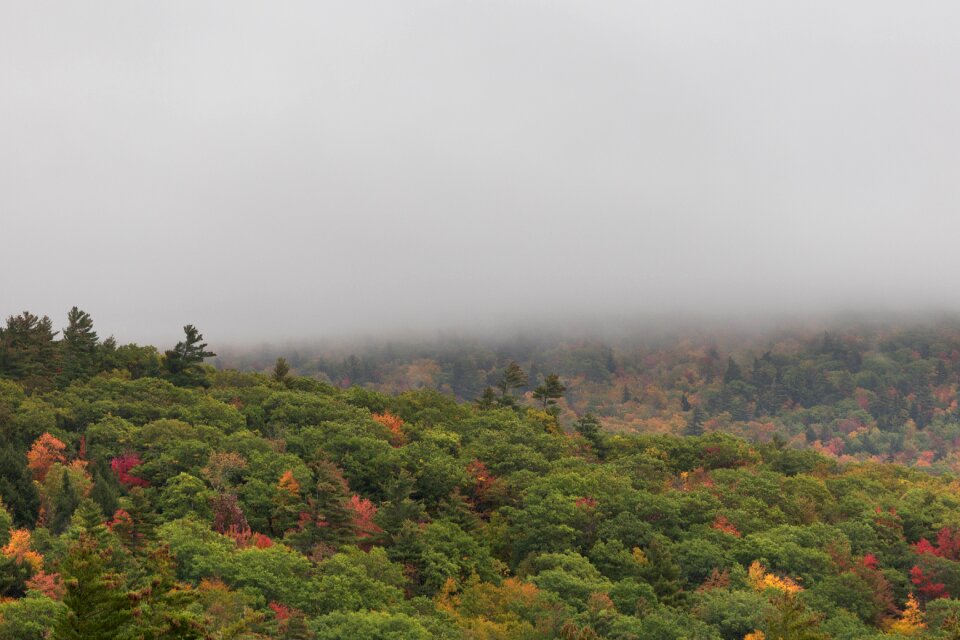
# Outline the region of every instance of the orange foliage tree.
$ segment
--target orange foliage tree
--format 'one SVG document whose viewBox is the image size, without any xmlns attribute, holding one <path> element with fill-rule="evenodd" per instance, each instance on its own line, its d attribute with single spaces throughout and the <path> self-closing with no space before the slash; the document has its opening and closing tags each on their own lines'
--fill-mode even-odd
<svg viewBox="0 0 960 640">
<path fill-rule="evenodd" d="M 63 453 L 66 448 L 64 443 L 49 433 L 45 432 L 34 442 L 27 454 L 28 466 L 35 480 L 42 483 L 53 464 L 65 462 L 65 457 Z"/>
<path fill-rule="evenodd" d="M 395 447 L 399 447 L 406 443 L 406 435 L 403 428 L 405 423 L 401 418 L 387 411 L 380 414 L 372 414 L 374 420 L 384 426 L 390 433 L 391 444 Z"/>
</svg>

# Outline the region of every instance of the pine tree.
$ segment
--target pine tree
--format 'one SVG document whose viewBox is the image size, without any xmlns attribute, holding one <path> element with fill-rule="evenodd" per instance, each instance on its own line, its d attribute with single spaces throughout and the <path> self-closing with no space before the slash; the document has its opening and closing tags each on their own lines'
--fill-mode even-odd
<svg viewBox="0 0 960 640">
<path fill-rule="evenodd" d="M 71 381 L 88 377 L 96 373 L 98 366 L 97 358 L 98 352 L 98 337 L 93 328 L 93 322 L 91 316 L 74 305 L 68 313 L 68 327 L 62 331 L 63 339 L 61 345 L 63 360 L 63 367 L 59 377 L 62 384 L 67 384 Z"/>
<path fill-rule="evenodd" d="M 52 330 L 52 322 L 48 316 L 38 317 L 25 310 L 21 315 L 8 317 L 6 327 L 0 330 L 0 377 L 7 377 L 20 380 L 27 390 L 44 390 L 51 388 L 53 378 L 60 365 L 57 355 L 57 345 L 54 339 L 57 333 Z"/>
<path fill-rule="evenodd" d="M 515 361 L 511 361 L 504 371 L 497 385 L 501 392 L 501 400 L 506 404 L 512 404 L 512 399 L 510 396 L 510 390 L 524 388 L 528 383 L 528 378 L 526 374 Z"/>
<path fill-rule="evenodd" d="M 550 374 L 545 378 L 543 383 L 535 388 L 533 392 L 533 396 L 542 402 L 544 410 L 550 405 L 556 404 L 556 400 L 563 397 L 567 387 L 560 381 L 558 374 Z"/>
<path fill-rule="evenodd" d="M 205 382 L 200 371 L 200 366 L 204 359 L 217 355 L 206 349 L 208 345 L 203 341 L 203 337 L 194 326 L 189 324 L 184 326 L 185 340 L 177 343 L 174 349 L 165 351 L 164 366 L 171 381 L 181 386 L 191 386 L 204 385 Z"/>
<path fill-rule="evenodd" d="M 486 387 L 486 388 L 480 397 L 475 401 L 478 408 L 482 410 L 492 409 L 496 404 L 496 398 L 494 389 L 491 387 Z"/>
</svg>

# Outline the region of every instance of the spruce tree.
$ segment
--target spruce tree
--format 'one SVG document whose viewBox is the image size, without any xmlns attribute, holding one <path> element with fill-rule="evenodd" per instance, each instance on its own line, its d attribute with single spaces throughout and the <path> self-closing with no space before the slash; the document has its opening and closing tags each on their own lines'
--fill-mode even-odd
<svg viewBox="0 0 960 640">
<path fill-rule="evenodd" d="M 271 376 L 274 381 L 284 384 L 287 382 L 290 370 L 290 367 L 287 361 L 284 357 L 278 357 L 277 359 Z"/>
<path fill-rule="evenodd" d="M 125 591 L 123 577 L 109 570 L 107 559 L 109 552 L 101 547 L 95 538 L 83 533 L 77 542 L 72 546 L 59 567 L 64 578 L 65 592 L 63 599 L 68 611 L 59 621 L 53 631 L 53 640 L 115 640 L 134 637 L 132 603 Z"/>
<path fill-rule="evenodd" d="M 603 459 L 606 454 L 606 445 L 602 430 L 600 421 L 591 413 L 587 413 L 576 422 L 574 426 L 576 431 L 586 440 L 590 443 L 591 447 L 598 458 Z"/>
<path fill-rule="evenodd" d="M 690 436 L 698 436 L 703 435 L 704 431 L 703 424 L 703 409 L 699 406 L 695 406 L 688 419 L 688 423 L 684 429 L 683 435 Z"/>
</svg>

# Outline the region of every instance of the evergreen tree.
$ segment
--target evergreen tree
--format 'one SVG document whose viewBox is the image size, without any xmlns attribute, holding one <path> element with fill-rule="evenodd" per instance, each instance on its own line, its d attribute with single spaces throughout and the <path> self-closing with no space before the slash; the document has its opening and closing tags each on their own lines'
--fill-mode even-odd
<svg viewBox="0 0 960 640">
<path fill-rule="evenodd" d="M 63 602 L 68 610 L 53 630 L 53 640 L 117 640 L 135 637 L 133 625 L 134 619 L 130 600 L 125 591 L 123 577 L 109 570 L 107 559 L 109 551 L 101 548 L 97 539 L 84 533 L 76 543 L 72 545 L 60 566 L 60 571 L 64 578 L 65 591 Z"/>
<path fill-rule="evenodd" d="M 64 468 L 62 475 L 61 485 L 59 490 L 53 498 L 52 510 L 53 512 L 50 521 L 50 530 L 55 533 L 60 533 L 66 530 L 74 513 L 82 498 L 79 488 L 74 486 L 70 478 L 69 472 Z"/>
<path fill-rule="evenodd" d="M 528 383 L 528 378 L 526 374 L 522 369 L 515 361 L 511 361 L 504 371 L 497 385 L 501 392 L 501 400 L 506 404 L 512 404 L 512 400 L 510 397 L 510 390 L 524 388 Z"/>
<path fill-rule="evenodd" d="M 575 430 L 589 442 L 594 452 L 598 458 L 603 459 L 606 454 L 606 443 L 603 435 L 600 421 L 592 413 L 587 413 L 575 423 Z"/>
<path fill-rule="evenodd" d="M 194 326 L 189 324 L 184 326 L 185 340 L 177 343 L 174 349 L 165 351 L 163 364 L 171 381 L 181 386 L 189 386 L 204 385 L 205 382 L 200 371 L 200 366 L 204 359 L 217 355 L 205 349 L 209 346 L 203 341 L 203 337 Z"/>
<path fill-rule="evenodd" d="M 40 504 L 39 493 L 28 469 L 25 454 L 15 448 L 13 444 L 9 442 L 0 443 L 0 498 L 10 511 L 16 525 L 21 527 L 32 526 L 36 523 Z"/>
<path fill-rule="evenodd" d="M 94 470 L 93 475 L 93 486 L 89 497 L 98 505 L 104 514 L 112 514 L 117 510 L 120 488 L 114 475 L 101 473 L 100 468 Z"/>
<path fill-rule="evenodd" d="M 732 357 L 728 358 L 727 366 L 723 380 L 726 385 L 737 380 L 742 380 L 742 372 L 740 367 Z"/>
<path fill-rule="evenodd" d="M 274 381 L 284 384 L 287 382 L 290 369 L 289 365 L 284 357 L 278 357 L 277 359 L 271 376 Z"/>
<path fill-rule="evenodd" d="M 98 336 L 94 330 L 91 316 L 74 305 L 68 313 L 68 327 L 62 331 L 63 338 L 61 344 L 63 363 L 60 379 L 62 383 L 67 384 L 71 381 L 88 377 L 96 373 L 98 366 Z"/>
<path fill-rule="evenodd" d="M 57 357 L 56 332 L 52 331 L 53 324 L 48 316 L 40 318 L 25 310 L 21 315 L 8 317 L 5 328 L 0 329 L 0 376 L 20 380 L 28 390 L 44 390 L 50 387 L 54 376 L 60 365 Z"/>
<path fill-rule="evenodd" d="M 543 383 L 535 388 L 533 392 L 533 396 L 542 402 L 544 410 L 550 405 L 556 404 L 556 400 L 563 397 L 567 387 L 560 381 L 558 374 L 550 374 L 545 378 Z"/>
<path fill-rule="evenodd" d="M 688 436 L 698 436 L 703 435 L 704 431 L 703 424 L 703 409 L 699 406 L 695 406 L 688 419 L 688 423 L 684 429 L 683 435 Z"/>
<path fill-rule="evenodd" d="M 386 500 L 381 504 L 375 517 L 376 524 L 381 527 L 390 539 L 399 533 L 404 523 L 408 521 L 416 523 L 424 517 L 425 512 L 422 504 L 411 497 L 415 487 L 415 479 L 404 469 L 386 488 Z"/>
<path fill-rule="evenodd" d="M 476 401 L 476 406 L 482 410 L 490 409 L 496 406 L 496 397 L 494 389 L 491 387 L 486 387 L 486 388 L 480 397 Z"/>
</svg>

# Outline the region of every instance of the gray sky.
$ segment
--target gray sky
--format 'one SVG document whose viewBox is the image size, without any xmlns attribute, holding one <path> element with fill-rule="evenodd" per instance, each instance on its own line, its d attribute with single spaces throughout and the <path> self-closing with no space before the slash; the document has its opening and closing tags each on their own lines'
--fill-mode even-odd
<svg viewBox="0 0 960 640">
<path fill-rule="evenodd" d="M 287 2 L 0 1 L 0 314 L 28 309 L 53 316 L 59 327 L 73 303 L 91 312 L 101 332 L 126 340 L 175 341 L 186 322 L 196 323 L 211 342 L 416 328 L 429 329 L 679 312 L 800 313 L 814 309 L 955 307 L 960 256 L 960 4 L 954 2 L 816 1 L 652 2 L 483 1 Z"/>
</svg>

